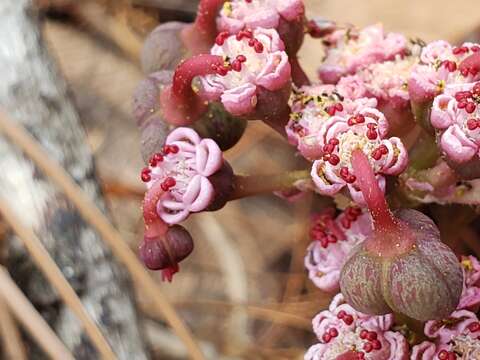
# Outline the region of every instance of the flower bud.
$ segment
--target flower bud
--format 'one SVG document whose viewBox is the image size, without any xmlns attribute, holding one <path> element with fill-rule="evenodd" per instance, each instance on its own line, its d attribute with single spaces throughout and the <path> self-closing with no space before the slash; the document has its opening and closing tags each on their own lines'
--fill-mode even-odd
<svg viewBox="0 0 480 360">
<path fill-rule="evenodd" d="M 178 224 L 173 226 L 169 227 L 164 237 L 151 237 L 145 236 L 144 239 L 139 248 L 139 254 L 146 267 L 152 270 L 160 270 L 177 266 L 177 263 L 186 258 L 193 250 L 194 246 L 192 237 L 186 229 Z"/>
<path fill-rule="evenodd" d="M 162 70 L 174 70 L 178 63 L 186 56 L 187 51 L 180 38 L 181 31 L 188 25 L 180 22 L 167 22 L 156 27 L 146 38 L 141 54 L 141 62 L 142 70 L 147 74 Z"/>
<path fill-rule="evenodd" d="M 420 321 L 446 317 L 457 307 L 462 292 L 463 278 L 462 270 L 454 253 L 440 241 L 440 234 L 438 229 L 428 217 L 415 210 L 401 210 L 393 214 L 389 210 L 382 192 L 379 187 L 367 158 L 361 151 L 355 150 L 352 155 L 353 169 L 373 220 L 373 231 L 367 239 L 355 249 L 342 270 L 340 281 L 342 292 L 349 304 L 359 311 L 372 314 L 383 314 L 393 312 L 399 312 Z"/>
</svg>

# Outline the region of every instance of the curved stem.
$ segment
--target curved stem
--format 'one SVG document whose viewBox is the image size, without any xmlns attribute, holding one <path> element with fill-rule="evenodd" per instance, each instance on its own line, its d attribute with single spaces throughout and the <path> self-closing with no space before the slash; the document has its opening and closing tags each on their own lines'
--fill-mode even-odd
<svg viewBox="0 0 480 360">
<path fill-rule="evenodd" d="M 207 53 L 212 45 L 218 32 L 217 30 L 216 19 L 221 7 L 224 4 L 225 0 L 201 0 L 198 7 L 196 19 L 195 19 L 194 23 L 188 26 L 182 31 L 181 36 L 184 43 L 192 55 L 193 54 Z"/>
<path fill-rule="evenodd" d="M 301 65 L 298 60 L 298 57 L 295 56 L 290 58 L 290 62 L 292 69 L 292 79 L 294 84 L 298 87 L 300 87 L 306 85 L 310 85 L 311 82 L 301 66 Z"/>
<path fill-rule="evenodd" d="M 356 183 L 359 187 L 363 195 L 368 208 L 372 217 L 375 230 L 387 230 L 397 226 L 394 219 L 393 215 L 390 210 L 387 203 L 383 192 L 380 188 L 372 168 L 365 154 L 359 149 L 355 149 L 352 154 L 352 162 L 353 171 L 357 179 Z"/>
<path fill-rule="evenodd" d="M 275 175 L 253 175 L 247 176 L 235 175 L 233 182 L 234 191 L 229 197 L 229 201 L 256 195 L 291 189 L 298 181 L 310 179 L 310 170 L 296 170 L 298 171 L 293 171 Z"/>
<path fill-rule="evenodd" d="M 207 110 L 207 103 L 192 89 L 192 82 L 195 77 L 199 76 L 203 76 L 215 73 L 217 67 L 223 66 L 224 62 L 223 57 L 207 54 L 198 55 L 186 60 L 177 66 L 174 75 L 172 84 L 164 89 L 160 96 L 160 102 L 166 120 L 175 125 L 189 125 L 198 119 Z"/>
</svg>

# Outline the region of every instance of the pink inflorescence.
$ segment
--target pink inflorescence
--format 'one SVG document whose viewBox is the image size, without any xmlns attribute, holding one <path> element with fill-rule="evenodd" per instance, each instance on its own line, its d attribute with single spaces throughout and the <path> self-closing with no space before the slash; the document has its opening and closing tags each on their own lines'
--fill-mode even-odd
<svg viewBox="0 0 480 360">
<path fill-rule="evenodd" d="M 340 215 L 335 218 L 333 208 L 318 214 L 313 215 L 310 235 L 312 242 L 308 248 L 305 258 L 305 265 L 309 273 L 309 277 L 318 288 L 325 291 L 338 291 L 340 274 L 343 265 L 353 247 L 365 240 L 367 236 L 371 231 L 371 222 L 370 217 L 367 212 L 356 206 L 346 208 Z"/>
<path fill-rule="evenodd" d="M 439 40 L 428 44 L 423 49 L 420 58 L 420 63 L 414 67 L 408 84 L 409 90 L 412 100 L 419 102 L 430 100 L 435 96 L 443 92 L 446 85 L 455 84 L 469 83 L 480 79 L 480 69 L 475 65 L 470 64 L 473 56 L 480 52 L 480 45 L 472 43 L 464 43 L 462 46 L 456 47 L 443 40 Z"/>
<path fill-rule="evenodd" d="M 226 31 L 230 33 L 235 33 L 246 28 L 254 29 L 258 27 L 277 29 L 282 21 L 292 22 L 303 18 L 305 10 L 303 0 L 230 0 L 225 2 L 218 19 L 218 28 L 222 31 Z"/>
<path fill-rule="evenodd" d="M 352 152 L 356 149 L 361 149 L 368 157 L 382 189 L 386 188 L 384 175 L 398 175 L 406 168 L 408 161 L 408 154 L 401 140 L 396 137 L 387 138 L 388 128 L 388 123 L 383 113 L 372 107 L 365 106 L 356 109 L 348 114 L 333 114 L 322 126 L 318 134 L 318 141 L 323 147 L 323 154 L 321 158 L 314 161 L 311 173 L 317 191 L 322 194 L 332 196 L 336 194 L 347 185 L 352 199 L 359 204 L 364 204 L 363 195 L 355 184 L 357 177 L 353 171 L 351 160 Z"/>
<path fill-rule="evenodd" d="M 394 319 L 393 315 L 371 316 L 358 312 L 346 303 L 342 295 L 338 294 L 333 299 L 328 309 L 319 313 L 313 320 L 313 329 L 320 342 L 309 349 L 305 356 L 305 360 L 335 360 L 346 354 L 353 354 L 349 359 L 381 360 L 407 360 L 409 356 L 408 344 L 406 338 L 400 333 L 392 330 Z"/>
<path fill-rule="evenodd" d="M 146 184 L 149 189 L 160 180 L 161 188 L 164 192 L 157 204 L 157 212 L 161 219 L 169 224 L 175 224 L 184 220 L 192 212 L 198 212 L 206 209 L 214 199 L 215 191 L 208 177 L 216 173 L 223 166 L 223 155 L 217 144 L 212 139 L 201 139 L 194 130 L 187 128 L 177 128 L 168 135 L 162 152 L 154 154 L 149 161 L 149 166 L 143 169 L 141 173 L 141 178 Z"/>
<path fill-rule="evenodd" d="M 438 132 L 440 136 L 439 144 L 441 149 L 450 160 L 457 163 L 464 163 L 469 161 L 478 156 L 479 152 L 480 138 L 480 82 L 459 84 L 450 85 L 445 88 L 444 93 L 435 97 L 433 104 L 431 115 L 431 123 Z"/>
<path fill-rule="evenodd" d="M 277 32 L 273 29 L 258 28 L 254 30 L 242 30 L 235 35 L 230 35 L 226 32 L 222 32 L 217 36 L 216 43 L 211 50 L 212 55 L 222 56 L 225 60 L 223 66 L 216 67 L 216 74 L 206 76 L 201 78 L 204 93 L 209 100 L 221 100 L 227 111 L 236 116 L 246 115 L 254 111 L 257 103 L 257 94 L 261 87 L 269 91 L 276 91 L 290 85 L 291 67 L 284 49 L 284 45 Z"/>
<path fill-rule="evenodd" d="M 342 76 L 353 74 L 358 70 L 371 64 L 395 59 L 396 56 L 402 56 L 406 54 L 408 44 L 407 40 L 403 35 L 395 33 L 385 33 L 382 25 L 378 24 L 359 30 L 349 28 L 335 31 L 324 40 L 328 45 L 326 51 L 326 57 L 319 69 L 319 77 L 324 83 L 335 84 L 339 81 Z"/>
</svg>

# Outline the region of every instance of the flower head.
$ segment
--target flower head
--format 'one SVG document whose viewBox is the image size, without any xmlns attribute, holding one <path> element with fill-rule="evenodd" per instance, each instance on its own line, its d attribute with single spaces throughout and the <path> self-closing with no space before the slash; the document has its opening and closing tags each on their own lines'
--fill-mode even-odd
<svg viewBox="0 0 480 360">
<path fill-rule="evenodd" d="M 480 79 L 480 71 L 474 66 L 468 66 L 468 60 L 466 64 L 465 62 L 468 58 L 480 51 L 480 46 L 472 43 L 465 43 L 459 47 L 452 46 L 446 41 L 441 40 L 430 43 L 424 47 L 420 56 L 421 63 L 417 65 L 412 69 L 412 73 L 408 85 L 411 98 L 417 102 L 422 102 L 433 99 L 433 97 L 443 92 L 446 85 L 472 82 Z"/>
<path fill-rule="evenodd" d="M 277 29 L 282 20 L 290 22 L 303 18 L 305 10 L 303 0 L 230 0 L 225 2 L 218 19 L 218 26 L 220 31 L 227 31 L 230 33 L 235 33 L 246 28 L 253 29 L 259 27 L 271 29 L 272 28 Z"/>
<path fill-rule="evenodd" d="M 397 332 L 391 331 L 393 324 L 393 315 L 371 316 L 358 312 L 345 303 L 342 295 L 338 294 L 333 300 L 328 310 L 322 311 L 313 320 L 313 328 L 320 342 L 309 349 L 305 356 L 305 360 L 324 360 L 341 359 L 343 355 L 351 353 L 356 356 L 349 359 L 390 360 L 406 360 L 408 356 L 408 345 L 404 336 Z"/>
<path fill-rule="evenodd" d="M 176 128 L 167 138 L 162 153 L 156 153 L 152 157 L 147 168 L 143 169 L 141 176 L 149 189 L 160 182 L 160 186 L 164 193 L 159 199 L 157 205 L 157 212 L 161 219 L 169 224 L 176 224 L 183 220 L 192 212 L 198 212 L 204 210 L 213 202 L 215 195 L 215 190 L 209 178 L 221 169 L 224 161 L 221 150 L 212 139 L 201 139 L 194 130 L 187 128 Z"/>
<path fill-rule="evenodd" d="M 353 99 L 348 95 L 350 87 L 344 87 L 329 85 L 317 85 L 315 86 L 306 86 L 294 91 L 291 97 L 291 106 L 292 110 L 289 121 L 285 129 L 290 143 L 296 145 L 301 154 L 308 159 L 313 160 L 317 159 L 323 155 L 323 148 L 324 144 L 319 139 L 321 129 L 328 120 L 334 115 L 347 116 L 358 108 L 365 107 L 375 107 L 378 102 L 374 99 L 363 98 Z"/>
<path fill-rule="evenodd" d="M 355 184 L 358 174 L 354 174 L 351 162 L 351 157 L 354 150 L 359 149 L 367 156 L 382 188 L 386 187 L 383 175 L 397 175 L 405 169 L 408 161 L 408 154 L 401 140 L 395 137 L 387 138 L 388 124 L 383 113 L 374 108 L 366 106 L 356 109 L 349 114 L 336 114 L 323 123 L 318 135 L 318 140 L 324 151 L 322 158 L 313 162 L 311 174 L 318 192 L 325 195 L 333 196 L 347 186 L 353 200 L 360 204 L 364 203 L 363 196 Z"/>
<path fill-rule="evenodd" d="M 440 138 L 439 144 L 441 149 L 445 154 L 447 159 L 455 163 L 465 163 L 478 156 L 480 141 L 480 82 L 472 83 L 451 85 L 446 87 L 444 93 L 437 96 L 434 100 L 430 118 L 432 126 L 438 131 Z"/>
<path fill-rule="evenodd" d="M 321 80 L 326 83 L 334 84 L 338 82 L 341 77 L 349 74 L 353 74 L 359 69 L 374 63 L 392 60 L 398 55 L 403 55 L 407 50 L 407 40 L 403 35 L 394 33 L 385 33 L 382 25 L 379 24 L 370 26 L 358 31 L 354 29 L 338 30 L 325 39 L 329 44 L 326 57 L 319 69 L 319 75 Z"/>
<path fill-rule="evenodd" d="M 316 286 L 325 291 L 331 291 L 338 290 L 340 274 L 342 268 L 352 248 L 363 241 L 371 230 L 371 222 L 368 214 L 358 207 L 349 207 L 335 218 L 333 211 L 325 211 L 312 217 L 312 223 L 310 234 L 313 241 L 308 248 L 305 258 L 305 265 L 309 273 L 309 278 L 313 281 Z"/>
<path fill-rule="evenodd" d="M 204 93 L 209 100 L 221 100 L 227 111 L 238 116 L 250 114 L 255 110 L 258 100 L 257 93 L 263 89 L 274 92 L 290 86 L 291 67 L 284 49 L 284 45 L 277 32 L 273 29 L 258 28 L 252 31 L 243 29 L 236 35 L 230 35 L 225 32 L 219 34 L 214 45 L 211 50 L 211 54 L 224 57 L 224 65 L 216 68 L 216 74 L 206 76 L 201 78 Z"/>
</svg>

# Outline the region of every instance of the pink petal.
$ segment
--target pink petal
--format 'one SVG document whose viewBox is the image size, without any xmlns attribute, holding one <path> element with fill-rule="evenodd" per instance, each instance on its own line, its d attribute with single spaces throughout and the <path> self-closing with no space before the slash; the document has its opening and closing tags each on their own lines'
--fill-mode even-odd
<svg viewBox="0 0 480 360">
<path fill-rule="evenodd" d="M 267 62 L 264 68 L 258 75 L 256 79 L 256 83 L 264 87 L 269 90 L 273 91 L 278 90 L 285 86 L 289 82 L 291 75 L 291 67 L 289 62 L 288 57 L 285 52 L 278 51 L 274 53 L 268 54 Z"/>
<path fill-rule="evenodd" d="M 252 112 L 255 108 L 257 103 L 256 90 L 256 86 L 247 82 L 246 84 L 240 86 L 226 91 L 221 95 L 221 100 L 225 107 L 227 111 L 233 115 L 238 116 L 246 115 Z"/>
<path fill-rule="evenodd" d="M 223 163 L 223 156 L 222 152 L 219 147 L 214 140 L 210 139 L 203 139 L 197 147 L 196 160 L 196 169 L 200 175 L 207 177 L 214 174 L 216 172 L 222 167 Z"/>
<path fill-rule="evenodd" d="M 478 151 L 477 145 L 468 138 L 458 125 L 452 125 L 443 133 L 441 137 L 440 144 L 442 149 L 450 159 L 456 162 L 461 163 L 466 162 L 472 159 Z"/>
<path fill-rule="evenodd" d="M 195 175 L 190 182 L 183 197 L 183 201 L 188 210 L 192 212 L 197 212 L 205 210 L 212 201 L 214 196 L 215 192 L 212 185 L 208 179 L 200 175 Z"/>
</svg>

